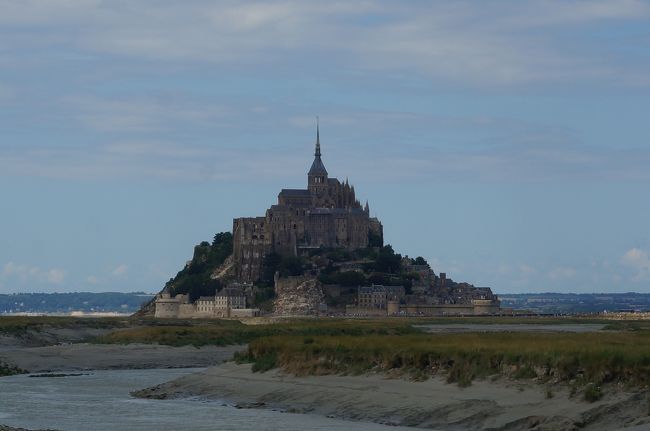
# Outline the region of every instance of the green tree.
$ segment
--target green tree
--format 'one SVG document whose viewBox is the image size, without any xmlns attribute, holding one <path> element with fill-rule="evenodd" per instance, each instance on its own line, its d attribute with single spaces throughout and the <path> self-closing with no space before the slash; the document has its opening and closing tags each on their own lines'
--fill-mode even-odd
<svg viewBox="0 0 650 431">
<path fill-rule="evenodd" d="M 187 266 L 177 273 L 176 277 L 169 281 L 166 286 L 171 288 L 171 294 L 189 294 L 191 299 L 194 300 L 201 296 L 213 296 L 222 286 L 220 282 L 211 278 L 211 274 L 232 254 L 233 248 L 232 234 L 228 231 L 215 234 L 212 244 L 205 240 L 195 247 L 192 259 Z"/>
<path fill-rule="evenodd" d="M 368 232 L 368 247 L 382 247 L 383 245 L 383 241 L 382 236 L 370 230 Z"/>
<path fill-rule="evenodd" d="M 428 265 L 428 263 L 422 256 L 418 256 L 417 258 L 413 260 L 413 264 L 416 265 Z"/>
<path fill-rule="evenodd" d="M 386 245 L 379 250 L 378 256 L 376 262 L 376 270 L 379 272 L 392 273 L 396 273 L 400 271 L 401 267 L 401 263 L 402 255 L 395 253 L 391 245 Z"/>
</svg>

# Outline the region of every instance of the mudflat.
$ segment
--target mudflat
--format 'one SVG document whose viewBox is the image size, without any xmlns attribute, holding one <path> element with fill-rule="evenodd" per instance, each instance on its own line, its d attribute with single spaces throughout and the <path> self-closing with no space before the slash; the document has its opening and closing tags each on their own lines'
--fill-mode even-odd
<svg viewBox="0 0 650 431">
<path fill-rule="evenodd" d="M 435 377 L 420 383 L 376 374 L 360 376 L 341 376 L 335 375 L 296 377 L 274 370 L 263 373 L 253 373 L 249 365 L 230 362 L 134 393 L 138 397 L 163 399 L 172 398 L 195 397 L 229 403 L 245 408 L 269 408 L 298 413 L 313 413 L 342 419 L 435 429 L 476 429 L 509 430 L 539 429 L 558 430 L 584 429 L 591 430 L 610 430 L 629 426 L 650 427 L 648 392 L 611 391 L 599 401 L 590 404 L 576 396 L 571 397 L 567 387 L 556 387 L 550 393 L 546 386 L 502 380 L 478 380 L 465 389 Z"/>
<path fill-rule="evenodd" d="M 191 346 L 174 347 L 161 345 L 143 344 L 113 345 L 80 343 L 39 347 L 24 347 L 0 351 L 0 362 L 11 364 L 30 372 L 51 372 L 102 369 L 174 368 L 200 368 L 215 365 L 231 358 L 235 352 L 246 348 L 241 346 L 206 346 L 199 348 Z"/>
</svg>

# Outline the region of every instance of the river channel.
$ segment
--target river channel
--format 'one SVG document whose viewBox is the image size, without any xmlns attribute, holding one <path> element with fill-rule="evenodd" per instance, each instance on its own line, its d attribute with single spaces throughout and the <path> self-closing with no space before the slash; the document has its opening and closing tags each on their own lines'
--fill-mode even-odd
<svg viewBox="0 0 650 431">
<path fill-rule="evenodd" d="M 22 375 L 0 378 L 0 424 L 31 429 L 54 429 L 62 431 L 112 430 L 145 430 L 149 431 L 162 429 L 185 430 L 245 430 L 268 431 L 339 430 L 364 431 L 377 430 L 392 431 L 409 429 L 382 425 L 338 420 L 314 415 L 285 413 L 262 409 L 239 409 L 222 402 L 195 400 L 159 400 L 137 399 L 130 396 L 130 391 L 165 382 L 198 370 L 194 369 L 151 369 L 143 370 L 90 371 L 77 376 L 57 377 L 32 377 Z"/>
</svg>

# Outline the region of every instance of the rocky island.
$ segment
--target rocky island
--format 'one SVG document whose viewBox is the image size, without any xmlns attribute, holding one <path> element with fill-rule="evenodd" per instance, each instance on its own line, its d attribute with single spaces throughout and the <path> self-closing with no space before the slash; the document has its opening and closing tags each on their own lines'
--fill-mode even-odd
<svg viewBox="0 0 650 431">
<path fill-rule="evenodd" d="M 384 243 L 383 225 L 377 218 L 371 216 L 369 202 L 361 203 L 352 184 L 329 176 L 322 159 L 319 130 L 317 126 L 314 158 L 307 175 L 307 189 L 281 189 L 276 203 L 269 208 L 264 216 L 234 218 L 232 232 L 217 233 L 212 243 L 204 242 L 195 247 L 193 258 L 141 313 L 163 318 L 193 318 L 252 317 L 268 313 L 283 316 L 325 315 L 392 316 L 488 315 L 500 312 L 499 300 L 490 288 L 455 282 L 443 272 L 436 274 L 424 258 L 403 256 Z"/>
</svg>

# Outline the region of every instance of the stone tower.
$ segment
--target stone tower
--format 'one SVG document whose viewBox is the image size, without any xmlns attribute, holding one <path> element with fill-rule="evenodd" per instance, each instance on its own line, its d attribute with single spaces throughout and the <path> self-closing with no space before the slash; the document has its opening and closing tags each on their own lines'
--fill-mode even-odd
<svg viewBox="0 0 650 431">
<path fill-rule="evenodd" d="M 383 229 L 378 219 L 371 216 L 368 205 L 364 208 L 356 198 L 354 188 L 347 180 L 343 183 L 336 178 L 330 178 L 321 159 L 319 128 L 318 122 L 314 159 L 308 173 L 307 189 L 282 189 L 278 195 L 278 203 L 268 208 L 264 216 L 237 218 L 233 220 L 234 260 L 238 279 L 245 281 L 255 281 L 261 276 L 265 257 L 272 252 L 285 256 L 308 256 L 312 251 L 322 248 L 342 248 L 351 250 L 368 247 L 370 236 L 374 239 L 373 246 L 381 245 L 383 241 Z"/>
<path fill-rule="evenodd" d="M 328 186 L 328 173 L 321 159 L 321 152 L 319 134 L 319 125 L 317 121 L 317 133 L 314 160 L 308 173 L 308 190 L 313 194 L 319 196 L 323 195 Z"/>
</svg>

